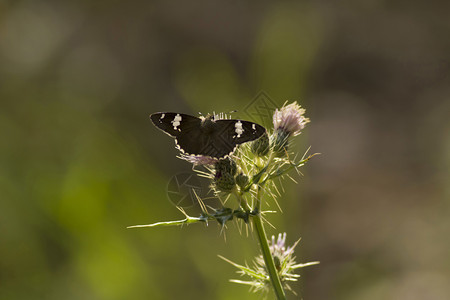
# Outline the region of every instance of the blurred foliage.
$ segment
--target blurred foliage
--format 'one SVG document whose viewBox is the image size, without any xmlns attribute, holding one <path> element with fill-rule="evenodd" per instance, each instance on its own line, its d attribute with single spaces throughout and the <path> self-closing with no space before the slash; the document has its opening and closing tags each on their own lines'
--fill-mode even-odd
<svg viewBox="0 0 450 300">
<path fill-rule="evenodd" d="M 307 299 L 450 299 L 449 227 L 450 169 L 449 74 L 448 5 L 440 2 L 372 1 L 338 3 L 281 1 L 274 3 L 267 2 L 99 1 L 17 1 L 0 1 L 0 221 L 0 299 L 257 299 L 261 296 L 247 294 L 247 289 L 226 281 L 234 276 L 233 268 L 217 258 L 217 253 L 239 262 L 257 255 L 256 238 L 230 226 L 225 239 L 217 226 L 196 226 L 128 231 L 126 226 L 180 218 L 180 214 L 168 200 L 166 193 L 167 182 L 175 174 L 191 170 L 188 164 L 177 159 L 171 140 L 152 127 L 147 115 L 157 111 L 178 111 L 192 114 L 238 110 L 235 116 L 245 118 L 245 109 L 262 90 L 279 106 L 287 99 L 300 101 L 312 121 L 299 139 L 298 152 L 303 153 L 309 145 L 324 154 L 304 168 L 306 177 L 298 178 L 299 184 L 287 184 L 280 204 L 284 212 L 270 217 L 277 230 L 267 228 L 270 234 L 286 231 L 293 241 L 302 236 L 302 246 L 297 255 L 300 261 L 321 260 L 321 266 L 307 270 L 294 289 Z"/>
</svg>

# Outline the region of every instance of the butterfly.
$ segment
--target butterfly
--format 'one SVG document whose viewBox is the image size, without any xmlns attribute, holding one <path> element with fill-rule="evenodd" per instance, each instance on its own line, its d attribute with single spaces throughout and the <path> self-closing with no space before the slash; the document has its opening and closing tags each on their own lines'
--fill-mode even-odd
<svg viewBox="0 0 450 300">
<path fill-rule="evenodd" d="M 178 149 L 183 153 L 187 155 L 204 156 L 209 156 L 215 158 L 223 158 L 233 153 L 239 144 L 249 142 L 257 139 L 263 135 L 266 131 L 264 127 L 256 123 L 248 121 L 232 119 L 221 119 L 216 115 L 210 115 L 198 117 L 181 113 L 169 112 L 158 112 L 150 115 L 151 120 L 155 126 L 167 134 L 174 138 Z"/>
</svg>

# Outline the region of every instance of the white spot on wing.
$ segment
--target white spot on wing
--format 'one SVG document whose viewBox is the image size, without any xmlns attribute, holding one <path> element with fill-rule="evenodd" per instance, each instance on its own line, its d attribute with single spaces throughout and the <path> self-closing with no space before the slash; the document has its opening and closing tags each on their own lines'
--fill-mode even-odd
<svg viewBox="0 0 450 300">
<path fill-rule="evenodd" d="M 165 115 L 164 113 L 163 113 L 160 118 L 160 120 L 164 119 Z"/>
<path fill-rule="evenodd" d="M 252 124 L 252 129 L 255 130 L 256 130 L 256 128 L 255 124 Z"/>
<path fill-rule="evenodd" d="M 175 130 L 177 130 L 178 125 L 179 126 L 182 119 L 183 118 L 179 115 L 181 114 L 177 114 L 172 122 L 174 129 Z"/>
<path fill-rule="evenodd" d="M 235 125 L 235 131 L 237 135 L 238 139 L 244 131 L 244 129 L 242 127 L 242 123 L 240 120 L 236 122 Z"/>
</svg>

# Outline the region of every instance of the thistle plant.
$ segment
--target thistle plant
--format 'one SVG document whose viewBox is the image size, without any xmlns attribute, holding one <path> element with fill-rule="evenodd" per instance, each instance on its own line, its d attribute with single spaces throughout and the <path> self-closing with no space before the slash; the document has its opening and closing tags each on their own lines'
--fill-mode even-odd
<svg viewBox="0 0 450 300">
<path fill-rule="evenodd" d="M 315 262 L 300 264 L 295 262 L 294 250 L 299 240 L 291 246 L 286 246 L 286 233 L 279 235 L 277 241 L 273 235 L 271 241 L 268 240 L 264 227 L 265 223 L 269 224 L 265 214 L 272 211 L 266 210 L 273 204 L 281 208 L 276 196 L 281 196 L 280 187 L 283 179 L 289 178 L 295 181 L 289 174 L 292 170 L 300 174 L 299 169 L 315 155 L 305 155 L 301 158 L 290 150 L 294 137 L 299 135 L 310 120 L 304 116 L 305 111 L 295 102 L 274 111 L 273 116 L 273 129 L 267 131 L 254 141 L 240 144 L 232 154 L 224 157 L 213 157 L 205 155 L 192 155 L 182 154 L 178 157 L 193 164 L 193 169 L 200 176 L 208 178 L 210 182 L 210 187 L 216 197 L 221 200 L 222 206 L 217 208 L 207 207 L 201 198 L 196 197 L 203 212 L 198 216 L 189 216 L 182 207 L 176 207 L 186 216 L 183 220 L 161 222 L 145 225 L 130 226 L 129 228 L 166 226 L 180 226 L 186 224 L 216 222 L 224 229 L 227 223 L 234 220 L 247 226 L 257 235 L 262 254 L 256 257 L 252 266 L 238 264 L 221 256 L 220 257 L 238 268 L 239 274 L 248 276 L 247 280 L 230 280 L 235 283 L 249 285 L 252 291 L 268 291 L 271 287 L 278 299 L 286 299 L 285 289 L 293 291 L 288 283 L 296 280 L 300 276 L 294 272 L 300 268 L 319 263 Z M 172 122 L 175 130 L 186 116 L 177 114 Z M 246 131 L 239 120 L 236 124 L 236 132 L 239 136 Z M 158 114 L 156 120 L 164 119 L 164 114 Z M 171 124 L 166 131 L 163 123 L 161 126 L 166 132 L 171 130 Z M 237 201 L 229 201 L 232 197 Z"/>
<path fill-rule="evenodd" d="M 280 234 L 275 242 L 275 236 L 272 236 L 271 244 L 269 246 L 270 251 L 273 258 L 275 267 L 284 289 L 286 289 L 297 295 L 293 289 L 289 286 L 289 282 L 297 281 L 300 275 L 294 273 L 296 269 L 317 264 L 320 262 L 310 262 L 302 264 L 298 264 L 295 262 L 294 249 L 300 241 L 300 239 L 295 242 L 293 246 L 286 247 L 286 233 Z M 236 272 L 242 276 L 247 276 L 250 280 L 242 280 L 232 279 L 231 282 L 250 286 L 251 290 L 255 292 L 261 291 L 266 292 L 270 289 L 270 275 L 267 270 L 264 257 L 261 255 L 255 258 L 252 267 L 247 265 L 243 266 L 233 262 L 224 257 L 219 255 L 219 257 L 228 262 L 240 270 Z"/>
</svg>

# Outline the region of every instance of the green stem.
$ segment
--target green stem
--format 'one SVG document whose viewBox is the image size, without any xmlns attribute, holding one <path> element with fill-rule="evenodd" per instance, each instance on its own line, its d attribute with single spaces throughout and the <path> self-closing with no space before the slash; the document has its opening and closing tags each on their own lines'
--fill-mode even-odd
<svg viewBox="0 0 450 300">
<path fill-rule="evenodd" d="M 241 193 L 237 192 L 237 191 L 235 188 L 232 193 L 233 193 L 238 201 L 240 206 L 247 212 L 250 212 L 251 210 L 251 208 L 246 200 L 242 195 Z"/>
<path fill-rule="evenodd" d="M 285 300 L 286 298 L 277 270 L 275 266 L 273 258 L 270 250 L 266 233 L 262 223 L 262 220 L 260 211 L 261 197 L 260 192 L 262 188 L 258 187 L 256 210 L 257 214 L 253 216 L 252 220 L 256 231 L 261 248 L 262 254 L 265 262 L 266 268 L 270 278 L 273 288 L 278 300 Z"/>
<path fill-rule="evenodd" d="M 274 261 L 269 247 L 267 238 L 262 222 L 260 213 L 256 214 L 258 215 L 253 216 L 252 220 L 256 230 L 261 248 L 266 267 L 273 287 L 278 300 L 285 300 L 286 298 L 278 273 L 275 267 Z"/>
</svg>

